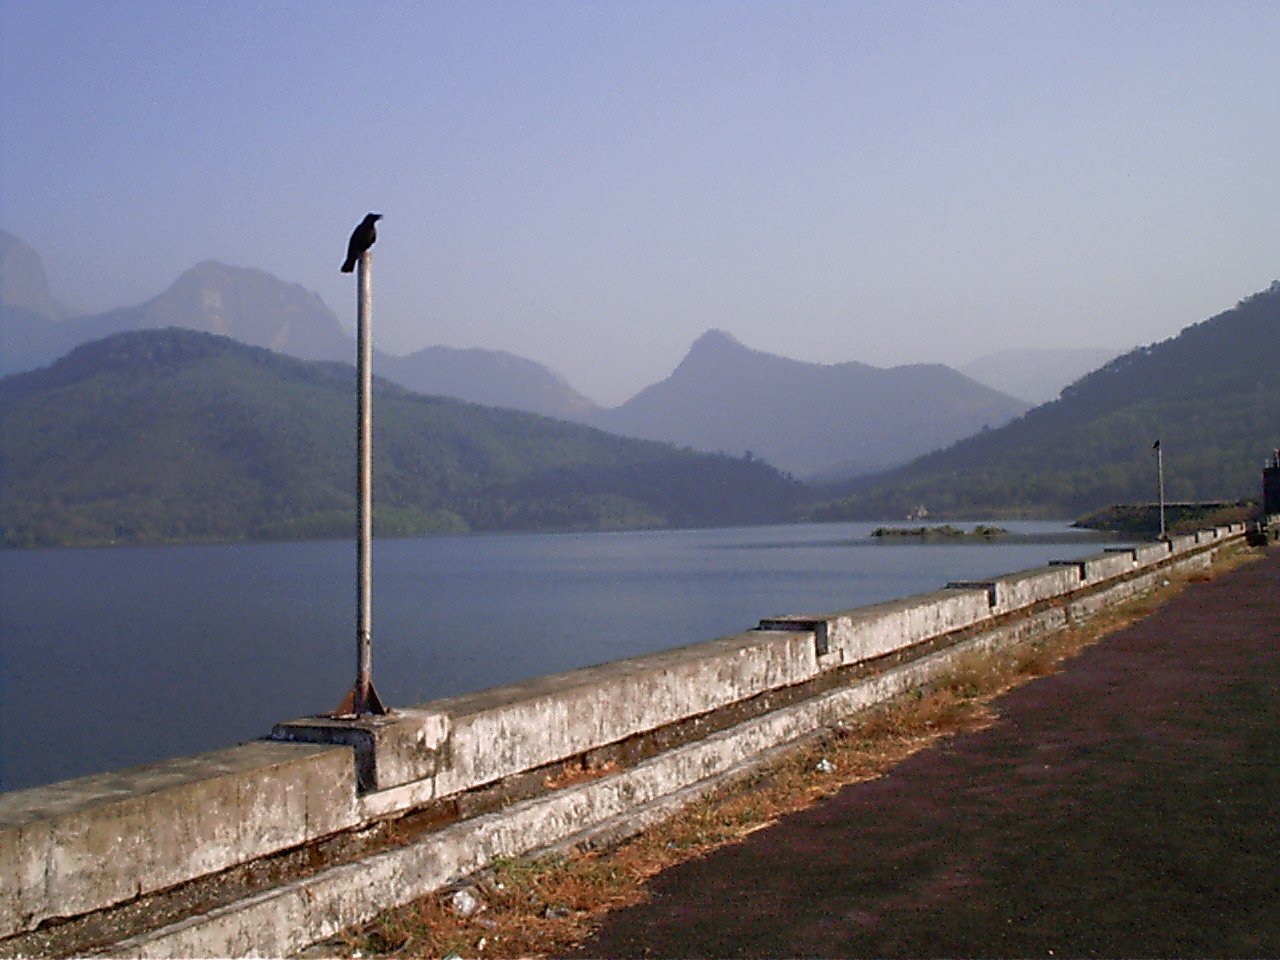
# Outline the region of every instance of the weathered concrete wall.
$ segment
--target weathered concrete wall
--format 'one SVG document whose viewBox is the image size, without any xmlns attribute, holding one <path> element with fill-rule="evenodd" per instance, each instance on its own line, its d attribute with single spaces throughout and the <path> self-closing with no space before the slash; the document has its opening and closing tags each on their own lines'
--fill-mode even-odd
<svg viewBox="0 0 1280 960">
<path fill-rule="evenodd" d="M 1207 567 L 1214 550 L 1243 536 L 1243 525 L 1207 536 L 1127 549 L 835 614 L 781 617 L 763 623 L 778 626 L 629 660 L 397 710 L 390 717 L 350 723 L 305 718 L 276 727 L 277 742 L 260 742 L 197 757 L 0 796 L 0 938 L 31 928 L 46 919 L 92 911 L 450 797 L 650 732 L 804 685 L 914 648 L 929 652 L 924 658 L 806 698 L 680 747 L 598 782 L 452 827 L 432 843 L 461 837 L 462 853 L 427 853 L 420 843 L 365 868 L 337 868 L 255 900 L 251 912 L 224 910 L 176 925 L 148 941 L 120 945 L 123 952 L 197 954 L 285 953 L 367 915 L 372 896 L 385 906 L 388 886 L 377 879 L 388 869 L 404 900 L 496 855 L 525 852 L 618 818 L 644 819 L 637 810 L 654 810 L 826 722 L 855 705 L 875 702 L 920 681 L 965 646 L 1014 642 L 1063 626 L 1158 585 L 1170 570 Z M 331 917 L 307 926 L 298 915 L 316 912 L 317 897 L 329 897 Z M 359 874 L 369 896 L 353 892 L 351 876 Z M 286 932 L 266 934 L 278 917 Z M 940 640 L 960 645 L 932 652 Z"/>
<path fill-rule="evenodd" d="M 1157 563 L 1169 556 L 1169 545 L 1165 543 L 1153 543 L 1135 547 L 1133 551 L 1135 560 L 1138 566 L 1142 567 Z"/>
<path fill-rule="evenodd" d="M 806 735 L 942 676 L 967 650 L 993 648 L 1046 632 L 1045 622 L 1003 627 L 962 645 L 760 717 L 659 756 L 610 777 L 580 784 L 450 826 L 416 844 L 306 878 L 237 906 L 169 926 L 120 943 L 102 955 L 115 957 L 282 956 L 364 921 L 389 906 L 423 896 L 502 857 L 582 843 L 599 837 L 612 842 L 645 828 L 722 783 L 744 773 Z M 1060 609 L 1045 618 L 1063 620 Z"/>
<path fill-rule="evenodd" d="M 373 789 L 383 790 L 412 781 L 431 779 L 430 789 L 417 795 L 423 800 L 459 792 L 681 720 L 770 690 L 803 682 L 819 672 L 813 639 L 793 632 L 753 632 L 433 702 L 403 712 L 403 716 L 368 724 L 394 746 L 395 764 L 385 764 L 379 752 Z M 352 725 L 305 718 L 276 726 L 274 737 L 291 740 L 326 739 L 332 728 Z M 406 758 L 402 745 L 416 739 L 410 734 L 392 737 L 382 732 L 395 729 L 420 730 L 426 717 L 433 727 L 415 761 Z"/>
<path fill-rule="evenodd" d="M 516 701 L 509 699 L 510 687 L 437 702 L 454 718 L 450 768 L 438 778 L 437 794 L 446 795 L 498 779 L 513 771 L 533 768 L 771 690 L 808 680 L 818 671 L 813 638 L 782 632 L 756 632 L 538 681 Z"/>
<path fill-rule="evenodd" d="M 844 611 L 825 618 L 829 648 L 838 665 L 849 665 L 876 658 L 923 642 L 942 633 L 964 628 L 992 616 L 986 592 L 982 590 L 944 590 L 932 593 Z"/>
<path fill-rule="evenodd" d="M 0 936 L 31 928 L 50 918 L 71 916 L 136 897 L 356 825 L 358 813 L 350 751 L 341 747 L 254 742 L 229 749 L 0 795 Z"/>
<path fill-rule="evenodd" d="M 1062 565 L 1054 565 L 1047 568 L 1002 576 L 995 579 L 997 612 L 1009 612 L 1021 609 L 1043 601 L 1057 598 L 1079 588 L 1081 584 L 1080 569 Z"/>
</svg>

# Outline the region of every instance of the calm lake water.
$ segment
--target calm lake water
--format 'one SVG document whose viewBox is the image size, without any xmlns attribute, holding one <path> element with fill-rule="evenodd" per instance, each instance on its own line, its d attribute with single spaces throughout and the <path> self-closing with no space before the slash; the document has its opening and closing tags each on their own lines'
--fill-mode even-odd
<svg viewBox="0 0 1280 960">
<path fill-rule="evenodd" d="M 347 541 L 306 543 L 0 552 L 0 789 L 10 790 L 230 745 L 265 735 L 277 721 L 335 709 L 355 677 L 355 550 Z M 877 524 L 830 524 L 688 531 L 546 535 L 501 535 L 376 541 L 374 556 L 374 679 L 384 703 L 403 706 L 550 673 L 697 642 L 752 628 L 764 617 L 793 613 L 822 613 L 937 589 L 950 580 L 981 578 L 1098 552 L 1102 545 L 1062 523 L 1001 523 L 1011 531 L 1033 535 L 1036 543 L 880 545 L 866 537 Z"/>
</svg>

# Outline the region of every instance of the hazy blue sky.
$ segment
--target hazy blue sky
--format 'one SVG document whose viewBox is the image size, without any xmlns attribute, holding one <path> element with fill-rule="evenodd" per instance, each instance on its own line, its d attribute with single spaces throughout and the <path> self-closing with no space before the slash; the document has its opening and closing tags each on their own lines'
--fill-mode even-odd
<svg viewBox="0 0 1280 960">
<path fill-rule="evenodd" d="M 551 365 L 592 398 L 613 403 L 668 373 L 701 331 L 720 326 L 752 347 L 803 359 L 890 364 L 937 359 L 960 363 L 1005 346 L 1126 346 L 1164 338 L 1280 278 L 1280 2 L 765 2 L 560 2 L 464 3 L 0 0 L 0 224 L 41 251 L 57 293 L 85 311 L 142 302 L 203 258 L 260 268 L 316 291 L 345 319 L 353 317 L 354 282 L 338 272 L 349 230 L 368 209 L 384 213 L 376 255 L 375 339 L 397 353 L 433 344 L 503 348 Z"/>
</svg>

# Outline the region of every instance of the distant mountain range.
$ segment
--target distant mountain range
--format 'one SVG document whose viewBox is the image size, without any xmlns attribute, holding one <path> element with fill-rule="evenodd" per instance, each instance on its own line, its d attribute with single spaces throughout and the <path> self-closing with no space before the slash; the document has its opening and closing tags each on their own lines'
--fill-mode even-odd
<svg viewBox="0 0 1280 960">
<path fill-rule="evenodd" d="M 935 515 L 1005 516 L 1028 515 L 1071 517 L 1114 503 L 1153 502 L 1158 496 L 1154 441 L 1161 440 L 1167 500 L 1226 500 L 1258 496 L 1262 461 L 1280 442 L 1280 285 L 1279 281 L 1227 311 L 1184 329 L 1177 337 L 1128 352 L 1064 389 L 1059 399 L 1039 407 L 1001 429 L 981 433 L 899 469 L 828 489 L 830 502 L 810 514 L 821 519 L 897 517 L 923 503 Z"/>
<path fill-rule="evenodd" d="M 616 409 L 601 409 L 547 367 L 505 352 L 435 346 L 404 357 L 376 353 L 375 372 L 409 389 L 590 424 L 613 432 L 738 456 L 748 452 L 797 475 L 845 477 L 895 466 L 983 428 L 1000 426 L 1028 406 L 939 365 L 907 366 L 884 370 L 858 363 L 820 364 L 791 360 L 747 349 L 722 331 L 711 331 L 699 339 L 673 374 Z M 71 318 L 49 292 L 38 254 L 12 236 L 0 234 L 0 305 L 0 373 L 30 370 L 50 363 L 74 347 L 122 331 L 179 327 L 215 333 L 305 359 L 350 361 L 354 355 L 352 336 L 316 294 L 257 270 L 207 261 L 183 273 L 171 287 L 139 306 Z"/>
<path fill-rule="evenodd" d="M 11 546 L 346 536 L 354 535 L 354 371 L 350 365 L 302 361 L 215 335 L 173 328 L 119 333 L 77 348 L 49 367 L 0 379 L 0 544 Z M 375 389 L 375 531 L 382 536 L 444 531 L 608 529 L 768 522 L 786 519 L 799 501 L 802 488 L 762 462 L 677 450 L 669 445 L 617 437 L 585 426 L 438 397 L 426 397 L 379 380 Z"/>
<path fill-rule="evenodd" d="M 980 430 L 999 426 L 1025 411 L 1028 405 L 977 383 L 943 365 L 913 365 L 882 369 L 855 362 L 826 365 L 792 360 L 749 349 L 723 331 L 713 330 L 701 336 L 671 376 L 616 408 L 597 412 L 589 422 L 613 432 L 741 455 L 746 451 L 796 475 L 858 475 L 897 465 Z"/>
<path fill-rule="evenodd" d="M 354 362 L 354 338 L 318 295 L 259 270 L 206 261 L 186 271 L 169 288 L 143 304 L 84 317 L 69 317 L 50 294 L 39 255 L 16 238 L 0 231 L 0 374 L 31 370 L 49 364 L 74 347 L 122 331 L 179 327 L 222 335 L 304 359 Z M 564 418 L 579 416 L 595 406 L 546 367 L 504 352 L 433 347 L 402 358 L 376 352 L 375 365 L 378 374 L 416 391 Z"/>
<path fill-rule="evenodd" d="M 544 367 L 503 353 L 432 348 L 404 358 L 379 356 L 376 369 L 417 391 L 466 396 L 474 403 L 417 394 L 381 380 L 378 401 L 378 524 L 382 534 L 445 530 L 614 528 L 775 520 L 793 515 L 805 490 L 773 468 L 834 477 L 891 467 L 884 473 L 810 487 L 805 515 L 817 519 L 887 518 L 926 505 L 934 516 L 1076 516 L 1109 504 L 1155 499 L 1153 441 L 1162 440 L 1168 499 L 1229 499 L 1256 493 L 1259 463 L 1280 440 L 1280 287 L 1280 282 L 1172 339 L 1128 352 L 1065 387 L 1058 398 L 1018 417 L 1025 405 L 939 364 L 880 369 L 857 363 L 809 364 L 751 350 L 719 330 L 701 336 L 672 375 L 614 410 L 601 410 Z M 206 262 L 185 273 L 172 287 L 138 307 L 76 318 L 50 292 L 37 254 L 0 233 L 0 341 L 5 369 L 42 368 L 0 379 L 0 541 L 16 544 L 342 535 L 351 514 L 353 341 L 315 294 L 257 271 Z M 306 362 L 262 349 L 267 347 L 341 362 Z M 669 443 L 722 452 L 714 455 L 677 450 Z M 602 430 L 668 441 L 627 440 Z M 542 409 L 557 420 L 517 411 Z M 559 421 L 585 419 L 602 429 Z"/>
<path fill-rule="evenodd" d="M 1015 348 L 990 353 L 957 368 L 960 372 L 974 380 L 1033 405 L 1038 405 L 1055 399 L 1064 387 L 1101 366 L 1123 351 L 1116 349 L 1089 348 Z"/>
</svg>

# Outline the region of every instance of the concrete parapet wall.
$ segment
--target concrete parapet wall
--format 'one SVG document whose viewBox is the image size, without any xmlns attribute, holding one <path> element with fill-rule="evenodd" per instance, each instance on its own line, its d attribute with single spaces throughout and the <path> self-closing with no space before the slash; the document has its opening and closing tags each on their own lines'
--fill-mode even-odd
<svg viewBox="0 0 1280 960">
<path fill-rule="evenodd" d="M 1042 601 L 1054 599 L 1079 588 L 1081 584 L 1081 575 L 1078 567 L 1063 565 L 1053 565 L 1049 567 L 1002 576 L 994 579 L 997 612 L 1009 612 L 1021 609 Z"/>
<path fill-rule="evenodd" d="M 1053 610 L 981 634 L 970 641 L 778 710 L 662 754 L 609 777 L 574 786 L 444 828 L 418 843 L 291 883 L 271 893 L 124 941 L 101 955 L 114 957 L 283 956 L 365 921 L 382 910 L 425 895 L 502 857 L 518 856 L 529 851 L 571 847 L 598 838 L 612 841 L 631 835 L 732 778 L 743 775 L 798 740 L 863 709 L 869 708 L 939 678 L 967 651 L 994 649 L 1040 635 L 1065 623 L 1063 611 Z"/>
<path fill-rule="evenodd" d="M 0 940 L 50 919 L 95 911 L 322 838 L 415 811 L 512 778 L 526 777 L 638 736 L 686 724 L 679 747 L 660 739 L 664 753 L 596 784 L 554 792 L 554 804 L 526 802 L 441 832 L 471 846 L 459 853 L 392 852 L 357 871 L 356 864 L 254 900 L 261 915 L 216 911 L 200 923 L 176 922 L 161 941 L 120 944 L 125 953 L 215 954 L 282 953 L 296 949 L 298 932 L 266 935 L 267 925 L 296 926 L 321 888 L 333 891 L 333 916 L 313 928 L 313 939 L 367 916 L 367 904 L 391 888 L 425 891 L 495 855 L 521 853 L 655 804 L 750 761 L 764 751 L 835 719 L 834 709 L 879 700 L 926 676 L 962 647 L 1017 641 L 1079 621 L 1162 582 L 1168 571 L 1205 568 L 1215 550 L 1244 536 L 1242 530 L 1125 549 L 833 614 L 776 618 L 763 629 L 655 654 L 396 710 L 388 717 L 351 722 L 309 717 L 276 726 L 275 739 L 195 757 L 0 796 Z M 728 711 L 732 730 L 712 733 L 704 719 Z M 348 875 L 363 877 L 364 893 L 353 893 Z"/>
<path fill-rule="evenodd" d="M 1156 542 L 1158 543 L 1143 544 L 1135 547 L 1119 548 L 1108 548 L 1106 553 L 1116 556 L 1128 556 L 1133 567 L 1140 568 L 1149 566 L 1166 560 L 1170 556 L 1171 546 L 1168 542 Z"/>
<path fill-rule="evenodd" d="M 965 628 L 991 617 L 991 609 L 986 591 L 978 589 L 946 590 L 849 610 L 825 618 L 829 652 L 835 656 L 835 665 L 854 664 L 886 655 L 923 642 L 945 633 Z"/>
<path fill-rule="evenodd" d="M 1169 557 L 1170 553 L 1169 545 L 1164 542 L 1139 545 L 1133 549 L 1134 558 L 1136 563 L 1139 567 L 1144 567 L 1161 562 Z"/>
<path fill-rule="evenodd" d="M 434 702 L 433 706 L 453 718 L 449 767 L 437 775 L 437 795 L 446 795 L 496 780 L 515 771 L 531 769 L 777 689 L 810 680 L 819 670 L 812 636 L 792 632 L 757 631 L 653 655 L 543 679 L 524 685 Z"/>
<path fill-rule="evenodd" d="M 271 738 L 280 741 L 306 743 L 340 744 L 353 748 L 357 784 L 360 792 L 383 789 L 433 776 L 440 766 L 441 751 L 450 735 L 451 719 L 439 710 L 403 708 L 386 715 L 365 717 L 358 722 L 322 716 L 309 717 L 275 725 Z"/>
<path fill-rule="evenodd" d="M 350 752 L 342 747 L 255 742 L 229 749 L 0 795 L 0 936 L 31 929 L 48 919 L 76 915 L 162 889 L 356 825 L 358 812 Z"/>
<path fill-rule="evenodd" d="M 1085 582 L 1092 583 L 1108 580 L 1129 573 L 1134 569 L 1135 563 L 1132 551 L 1124 553 L 1106 553 L 1090 557 L 1085 560 L 1084 577 Z"/>
<path fill-rule="evenodd" d="M 754 631 L 708 642 L 437 701 L 354 725 L 371 729 L 375 776 L 368 789 L 384 790 L 423 780 L 413 795 L 420 801 L 450 795 L 525 771 L 777 689 L 810 680 L 819 670 L 813 636 L 789 631 Z M 335 727 L 348 743 L 353 724 L 316 718 L 305 718 L 276 726 L 275 737 L 296 741 L 314 739 L 325 743 Z M 394 763 L 383 762 L 382 744 L 388 744 Z M 404 745 L 423 744 L 416 756 Z"/>
</svg>

